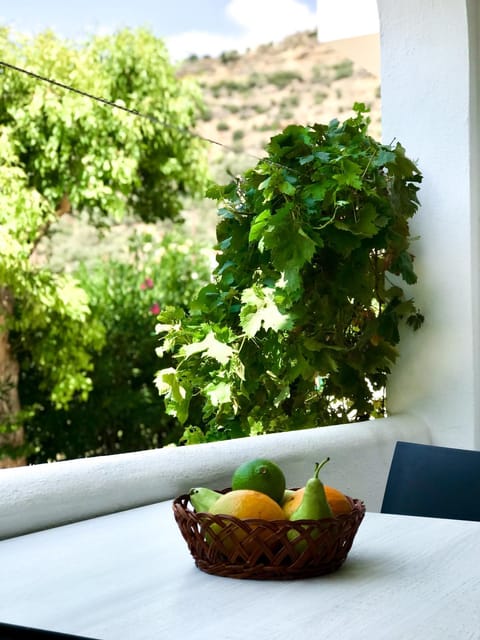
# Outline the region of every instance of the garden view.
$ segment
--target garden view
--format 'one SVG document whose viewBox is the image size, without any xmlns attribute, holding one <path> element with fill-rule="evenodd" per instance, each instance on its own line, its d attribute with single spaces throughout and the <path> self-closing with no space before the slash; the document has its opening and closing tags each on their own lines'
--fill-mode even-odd
<svg viewBox="0 0 480 640">
<path fill-rule="evenodd" d="M 280 123 L 258 157 L 243 155 L 241 171 L 219 177 L 212 169 L 210 143 L 192 132 L 209 119 L 200 84 L 172 65 L 162 42 L 147 31 L 123 30 L 112 36 L 94 36 L 79 47 L 47 32 L 31 40 L 0 30 L 0 71 L 0 133 L 3 150 L 0 169 L 0 466 L 43 462 L 193 443 L 368 419 L 385 415 L 385 380 L 396 357 L 401 322 L 418 329 L 423 320 L 413 301 L 405 296 L 401 284 L 416 282 L 407 223 L 418 207 L 417 190 L 422 176 L 399 144 L 384 146 L 371 137 L 369 107 L 358 102 L 343 121 Z M 207 202 L 218 212 L 213 223 L 210 209 L 199 207 L 194 220 L 187 215 L 194 202 Z M 224 151 L 235 152 L 244 136 L 238 133 Z M 327 86 L 344 78 L 337 76 L 321 75 Z M 272 83 L 281 76 L 265 75 L 255 81 Z M 237 55 L 229 54 L 222 64 L 237 63 Z M 281 82 L 300 81 L 291 72 Z"/>
</svg>

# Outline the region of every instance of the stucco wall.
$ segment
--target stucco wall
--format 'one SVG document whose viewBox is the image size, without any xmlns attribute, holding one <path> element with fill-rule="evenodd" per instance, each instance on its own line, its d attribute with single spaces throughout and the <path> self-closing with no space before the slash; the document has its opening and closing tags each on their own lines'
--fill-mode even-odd
<svg viewBox="0 0 480 640">
<path fill-rule="evenodd" d="M 477 115 L 472 112 L 470 80 L 470 59 L 466 2 L 462 0 L 379 0 L 382 55 L 382 127 L 384 141 L 400 140 L 411 158 L 417 160 L 424 177 L 420 193 L 421 209 L 412 222 L 412 235 L 420 238 L 413 244 L 419 281 L 411 291 L 426 318 L 424 327 L 418 333 L 404 332 L 401 344 L 401 358 L 392 375 L 389 387 L 389 407 L 393 413 L 407 411 L 421 417 L 430 425 L 435 441 L 441 444 L 471 448 L 479 443 L 476 420 L 478 383 L 477 327 L 478 283 L 476 274 L 478 250 L 477 210 L 472 209 L 472 194 L 476 187 L 476 177 L 472 177 L 472 160 L 477 152 L 470 139 Z"/>
<path fill-rule="evenodd" d="M 257 457 L 267 457 L 277 462 L 285 471 L 288 487 L 303 486 L 313 470 L 314 463 L 329 455 L 331 459 L 322 472 L 324 481 L 343 490 L 347 494 L 364 500 L 369 510 L 376 511 L 380 508 L 395 441 L 399 439 L 430 443 L 431 437 L 427 427 L 406 415 L 382 420 L 261 436 L 229 441 L 70 461 L 4 470 L 0 474 L 0 538 L 8 537 L 172 498 L 185 492 L 194 486 L 207 486 L 220 489 L 229 486 L 232 472 L 240 462 Z"/>
<path fill-rule="evenodd" d="M 480 245 L 480 105 L 480 6 L 478 0 L 469 0 L 467 4 L 469 28 L 470 54 L 470 156 L 471 165 L 470 194 L 471 225 L 472 279 L 471 284 L 474 334 L 473 335 L 472 348 L 474 356 L 474 381 L 473 392 L 476 400 L 474 412 L 474 446 L 480 450 L 480 403 L 477 399 L 480 398 L 480 342 L 479 330 L 480 324 Z"/>
</svg>

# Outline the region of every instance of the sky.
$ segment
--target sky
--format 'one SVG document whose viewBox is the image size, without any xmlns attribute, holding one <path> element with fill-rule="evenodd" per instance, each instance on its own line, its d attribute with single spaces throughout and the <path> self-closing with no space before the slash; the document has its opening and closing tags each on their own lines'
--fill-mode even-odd
<svg viewBox="0 0 480 640">
<path fill-rule="evenodd" d="M 33 35 L 49 28 L 64 38 L 81 39 L 87 35 L 112 33 L 121 28 L 147 27 L 158 37 L 165 40 L 173 60 L 180 60 L 192 54 L 217 56 L 224 51 L 236 50 L 243 51 L 247 48 L 271 42 L 276 42 L 293 33 L 317 29 L 317 0 L 114 0 L 82 0 L 74 4 L 63 0 L 0 0 L 0 25 L 8 26 L 17 31 Z M 333 29 L 341 20 L 342 28 L 355 30 L 359 18 L 347 11 L 336 11 L 339 2 L 364 7 L 376 0 L 321 0 L 327 11 L 323 29 L 327 40 L 330 21 Z"/>
</svg>

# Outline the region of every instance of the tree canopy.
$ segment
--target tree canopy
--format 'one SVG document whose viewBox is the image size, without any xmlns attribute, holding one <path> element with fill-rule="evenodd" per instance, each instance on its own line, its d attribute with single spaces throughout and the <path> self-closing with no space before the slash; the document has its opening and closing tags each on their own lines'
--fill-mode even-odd
<svg viewBox="0 0 480 640">
<path fill-rule="evenodd" d="M 76 394 L 89 393 L 89 349 L 99 347 L 107 337 L 100 323 L 90 321 L 88 296 L 72 277 L 63 273 L 54 273 L 36 260 L 37 245 L 63 213 L 72 212 L 87 216 L 92 225 L 101 227 L 129 216 L 147 222 L 165 219 L 179 219 L 182 207 L 182 196 L 203 194 L 206 182 L 206 163 L 204 143 L 190 133 L 201 108 L 200 93 L 194 84 L 177 78 L 163 42 L 145 30 L 123 30 L 112 36 L 92 37 L 81 44 L 65 41 L 48 31 L 32 39 L 0 29 L 0 60 L 144 114 L 143 118 L 7 67 L 0 66 L 0 247 L 0 324 L 20 334 L 23 347 L 31 350 L 43 374 L 41 384 L 50 390 L 52 401 L 62 407 Z M 5 403 L 0 418 L 4 432 L 9 427 L 7 390 L 16 384 L 5 367 L 0 386 L 0 398 Z M 0 353 L 4 362 L 8 355 Z"/>
</svg>

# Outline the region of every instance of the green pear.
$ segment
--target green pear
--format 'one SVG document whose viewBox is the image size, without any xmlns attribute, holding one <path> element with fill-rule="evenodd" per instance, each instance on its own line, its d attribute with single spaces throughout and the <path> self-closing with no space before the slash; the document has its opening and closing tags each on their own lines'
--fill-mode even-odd
<svg viewBox="0 0 480 640">
<path fill-rule="evenodd" d="M 320 469 L 330 460 L 327 458 L 321 463 L 316 463 L 313 477 L 307 481 L 302 501 L 296 510 L 290 517 L 291 521 L 307 519 L 312 520 L 319 520 L 325 518 L 334 517 L 326 497 L 324 486 L 318 476 Z"/>
<path fill-rule="evenodd" d="M 195 512 L 209 512 L 211 508 L 222 494 L 222 493 L 203 487 L 194 487 L 189 492 L 189 498 Z"/>
<path fill-rule="evenodd" d="M 301 502 L 299 506 L 290 517 L 290 521 L 311 520 L 321 520 L 325 518 L 332 518 L 333 514 L 326 497 L 324 486 L 318 476 L 320 469 L 330 460 L 327 458 L 321 463 L 316 463 L 313 477 L 308 480 L 305 486 L 304 494 Z M 295 550 L 299 553 L 303 552 L 307 547 L 307 540 L 300 540 L 295 545 Z M 292 529 L 287 534 L 289 541 L 294 542 L 301 534 L 297 531 Z M 311 538 L 314 540 L 319 537 L 319 530 L 314 528 L 311 532 Z M 312 525 L 305 525 L 306 530 Z"/>
</svg>

